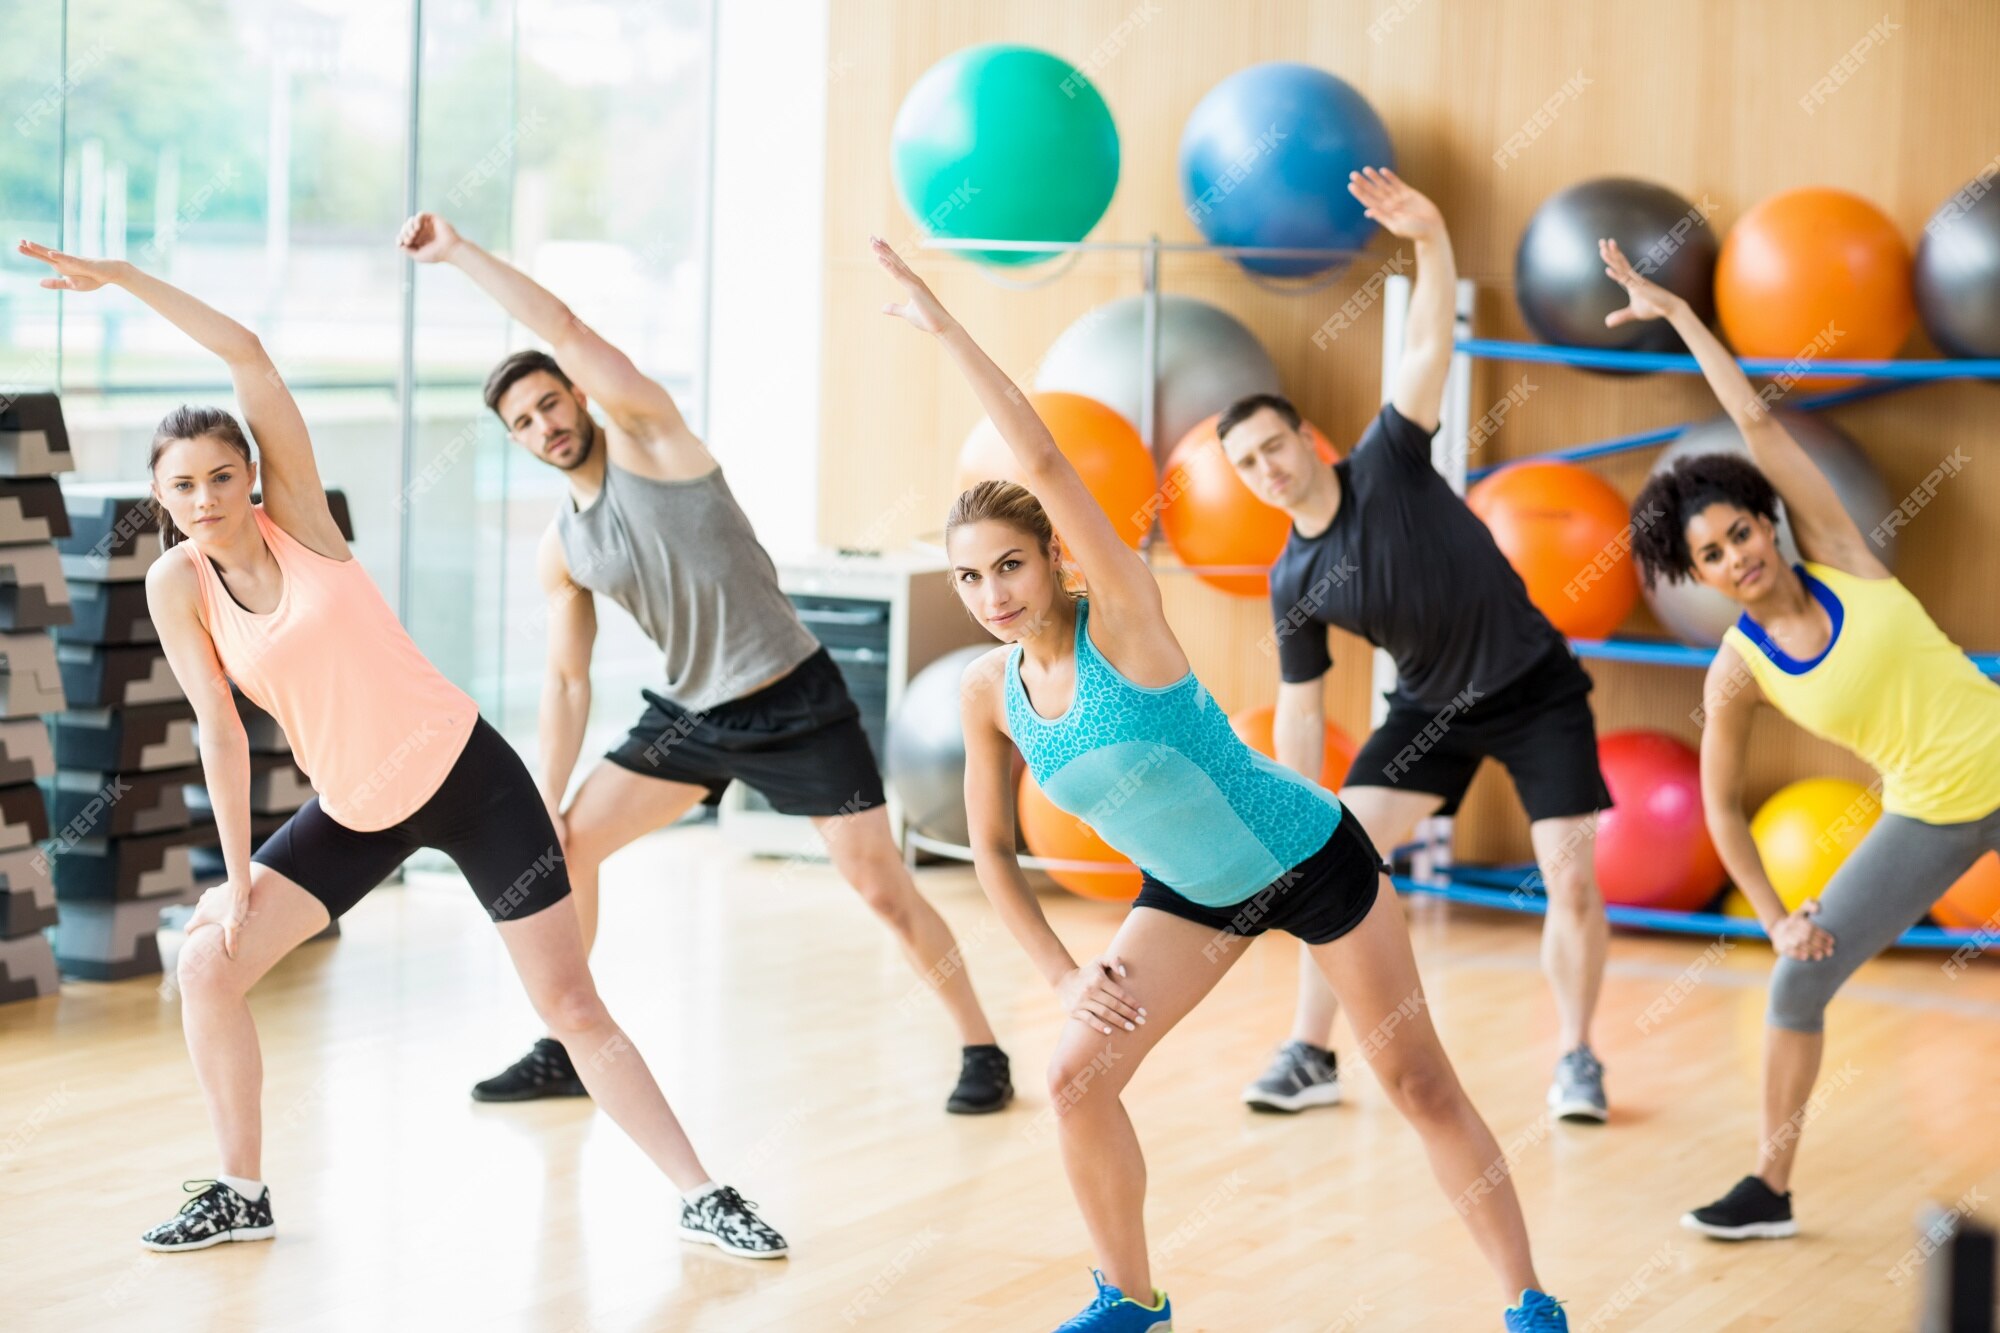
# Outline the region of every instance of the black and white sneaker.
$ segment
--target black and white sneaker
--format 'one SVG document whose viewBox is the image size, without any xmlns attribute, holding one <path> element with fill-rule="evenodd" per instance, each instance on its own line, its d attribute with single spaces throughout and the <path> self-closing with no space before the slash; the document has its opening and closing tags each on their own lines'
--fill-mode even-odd
<svg viewBox="0 0 2000 1333">
<path fill-rule="evenodd" d="M 1719 1240 L 1772 1239 L 1796 1236 L 1797 1228 L 1792 1212 L 1790 1191 L 1779 1195 L 1757 1175 L 1743 1177 L 1721 1200 L 1685 1214 L 1681 1220 L 1683 1226 Z"/>
<path fill-rule="evenodd" d="M 756 1214 L 754 1202 L 744 1200 L 733 1187 L 719 1186 L 692 1203 L 683 1199 L 680 1232 L 683 1239 L 714 1245 L 730 1254 L 752 1259 L 774 1259 L 786 1256 L 789 1247 L 783 1237 Z"/>
<path fill-rule="evenodd" d="M 964 1047 L 960 1077 L 947 1103 L 947 1111 L 954 1114 L 971 1115 L 997 1112 L 1010 1103 L 1014 1096 L 1009 1058 L 997 1044 Z"/>
<path fill-rule="evenodd" d="M 528 1053 L 502 1073 L 474 1085 L 472 1095 L 475 1100 L 487 1102 L 513 1102 L 552 1097 L 579 1097 L 588 1095 L 564 1047 L 553 1038 L 545 1037 L 536 1041 Z"/>
<path fill-rule="evenodd" d="M 248 1199 L 229 1186 L 215 1180 L 184 1181 L 184 1189 L 194 1193 L 175 1217 L 143 1234 L 141 1244 L 154 1251 L 197 1250 L 228 1242 L 267 1240 L 275 1234 L 268 1187 L 254 1200 Z"/>
</svg>

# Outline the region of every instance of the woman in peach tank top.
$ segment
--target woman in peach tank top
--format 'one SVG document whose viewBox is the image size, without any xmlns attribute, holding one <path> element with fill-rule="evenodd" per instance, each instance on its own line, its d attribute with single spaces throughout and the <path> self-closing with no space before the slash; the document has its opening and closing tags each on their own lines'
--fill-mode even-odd
<svg viewBox="0 0 2000 1333">
<path fill-rule="evenodd" d="M 197 715 L 200 749 L 228 877 L 200 898 L 177 964 L 184 1030 L 220 1150 L 221 1170 L 172 1218 L 141 1238 L 153 1250 L 195 1249 L 274 1235 L 270 1196 L 261 1179 L 261 1055 L 246 993 L 280 959 L 361 899 L 422 845 L 450 854 L 495 923 L 541 1018 L 570 1051 L 589 1094 L 683 1192 L 681 1235 L 751 1257 L 780 1257 L 786 1244 L 734 1190 L 711 1181 L 643 1060 L 600 1001 L 587 962 L 557 833 L 523 763 L 466 696 L 421 654 L 350 550 L 332 519 L 303 417 L 257 337 L 240 324 L 126 262 L 75 258 L 22 240 L 19 250 L 56 270 L 43 286 L 78 293 L 119 285 L 224 361 L 261 459 L 262 505 L 252 503 L 261 468 L 235 418 L 221 408 L 181 407 L 163 420 L 151 447 L 151 480 L 168 552 L 147 574 L 148 607 L 170 665 Z M 230 689 L 232 682 L 279 721 L 318 794 L 251 856 L 248 745 Z"/>
</svg>

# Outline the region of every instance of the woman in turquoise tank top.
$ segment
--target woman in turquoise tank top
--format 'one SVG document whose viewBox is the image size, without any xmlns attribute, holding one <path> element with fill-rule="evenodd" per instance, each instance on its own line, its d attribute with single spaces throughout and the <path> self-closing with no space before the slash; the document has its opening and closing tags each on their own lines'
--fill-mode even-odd
<svg viewBox="0 0 2000 1333">
<path fill-rule="evenodd" d="M 1153 1283 L 1144 1228 L 1145 1161 L 1120 1095 L 1146 1053 L 1212 989 L 1256 935 L 1275 927 L 1305 940 L 1365 1039 L 1361 1045 L 1392 1101 L 1423 1138 L 1436 1176 L 1517 1307 L 1505 1314 L 1509 1330 L 1565 1329 L 1558 1305 L 1541 1293 L 1506 1158 L 1460 1085 L 1433 1028 L 1396 894 L 1380 891 L 1381 859 L 1332 794 L 1244 746 L 1196 677 L 1165 616 L 1151 569 L 1121 538 L 1025 398 L 886 243 L 874 241 L 876 258 L 906 294 L 883 309 L 938 339 L 964 374 L 1030 483 L 984 482 L 958 497 L 946 526 L 957 589 L 969 612 L 1004 644 L 969 666 L 962 689 L 968 821 L 977 874 L 1000 917 L 1041 971 L 1068 1017 L 1047 1076 L 1066 1170 L 1102 1266 L 1097 1299 L 1062 1330 L 1151 1333 L 1169 1328 L 1170 1305 Z M 1146 871 L 1141 894 L 1106 952 L 1079 965 L 1046 921 L 1015 857 L 1010 738 L 1048 795 Z M 1066 593 L 1060 572 L 1066 556 L 1085 577 L 1088 599 Z"/>
<path fill-rule="evenodd" d="M 1978 858 L 2000 847 L 2000 691 L 1941 630 L 1875 554 L 1895 511 L 1867 538 L 1849 515 L 1828 480 L 1754 390 L 1739 366 L 1686 302 L 1638 275 L 1612 241 L 1599 244 L 1607 274 L 1627 288 L 1631 303 L 1607 322 L 1666 317 L 1685 342 L 1748 445 L 1752 462 L 1730 454 L 1691 457 L 1653 478 L 1634 501 L 1633 546 L 1646 581 L 1694 579 L 1744 608 L 1710 666 L 1704 689 L 1701 770 L 1707 827 L 1733 880 L 1752 904 L 1777 953 L 1769 1001 L 1761 1128 L 1755 1169 L 1720 1199 L 1683 1216 L 1684 1225 L 1719 1239 L 1783 1238 L 1797 1234 L 1788 1184 L 1824 1049 L 1823 1010 L 1845 980 L 1917 921 Z M 1753 714 L 1764 703 L 1857 755 L 1881 772 L 1881 816 L 1816 899 L 1788 908 L 1772 885 L 1752 837 L 1742 795 Z M 1778 501 L 1806 563 L 1789 566 L 1778 546 Z"/>
</svg>

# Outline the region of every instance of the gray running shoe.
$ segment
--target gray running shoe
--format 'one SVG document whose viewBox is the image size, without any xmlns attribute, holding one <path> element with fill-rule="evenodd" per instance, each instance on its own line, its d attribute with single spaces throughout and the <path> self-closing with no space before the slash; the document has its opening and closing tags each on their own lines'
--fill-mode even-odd
<svg viewBox="0 0 2000 1333">
<path fill-rule="evenodd" d="M 1603 1083 L 1603 1066 L 1587 1046 L 1580 1046 L 1561 1056 L 1547 1098 L 1552 1115 L 1562 1120 L 1604 1122 L 1609 1118 Z"/>
<path fill-rule="evenodd" d="M 1281 1047 L 1263 1075 L 1243 1090 L 1243 1100 L 1254 1109 L 1268 1112 L 1295 1113 L 1312 1107 L 1333 1105 L 1342 1100 L 1335 1053 L 1295 1039 Z"/>
</svg>

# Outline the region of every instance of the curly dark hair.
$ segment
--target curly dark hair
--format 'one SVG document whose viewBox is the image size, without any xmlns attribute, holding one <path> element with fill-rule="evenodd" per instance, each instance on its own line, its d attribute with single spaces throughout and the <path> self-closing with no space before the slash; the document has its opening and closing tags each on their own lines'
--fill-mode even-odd
<svg viewBox="0 0 2000 1333">
<path fill-rule="evenodd" d="M 1686 522 L 1711 504 L 1723 503 L 1776 522 L 1779 515 L 1779 497 L 1766 476 L 1750 461 L 1737 455 L 1718 453 L 1681 458 L 1672 467 L 1651 477 L 1633 501 L 1632 553 L 1637 557 L 1645 586 L 1651 590 L 1661 578 L 1674 585 L 1690 577 L 1694 562 L 1686 537 Z M 1662 517 L 1669 521 L 1645 521 L 1641 516 Z"/>
</svg>

